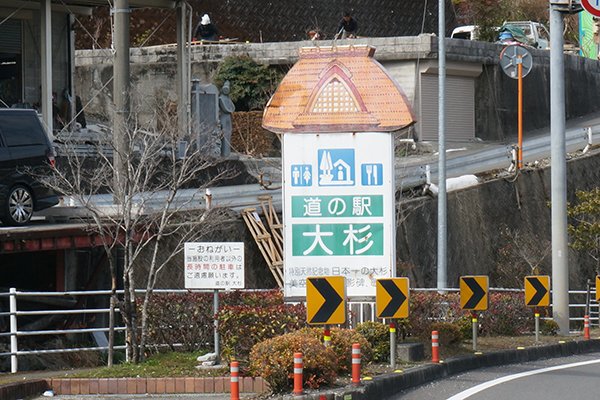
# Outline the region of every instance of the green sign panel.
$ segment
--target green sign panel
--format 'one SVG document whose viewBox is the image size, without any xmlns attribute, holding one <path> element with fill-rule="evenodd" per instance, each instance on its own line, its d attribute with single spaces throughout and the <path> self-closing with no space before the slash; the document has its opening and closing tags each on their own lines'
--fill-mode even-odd
<svg viewBox="0 0 600 400">
<path fill-rule="evenodd" d="M 334 217 L 383 217 L 383 195 L 355 195 L 329 196 L 323 195 L 321 196 L 292 196 L 292 218 L 311 218 Z"/>
<path fill-rule="evenodd" d="M 384 227 L 382 223 L 356 224 L 341 223 L 339 224 L 294 224 L 292 227 L 292 234 L 294 238 L 293 245 L 293 256 L 376 256 L 383 255 L 383 247 Z"/>
</svg>

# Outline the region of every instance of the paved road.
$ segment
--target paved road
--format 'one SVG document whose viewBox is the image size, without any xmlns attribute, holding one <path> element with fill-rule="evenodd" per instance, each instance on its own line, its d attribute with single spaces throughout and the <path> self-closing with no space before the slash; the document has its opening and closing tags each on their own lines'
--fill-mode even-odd
<svg viewBox="0 0 600 400">
<path fill-rule="evenodd" d="M 524 399 L 531 400 L 542 399 L 546 400 L 583 399 L 599 398 L 598 382 L 600 378 L 600 353 L 591 353 L 583 355 L 524 363 L 477 370 L 447 378 L 404 391 L 389 400 L 489 400 Z"/>
</svg>

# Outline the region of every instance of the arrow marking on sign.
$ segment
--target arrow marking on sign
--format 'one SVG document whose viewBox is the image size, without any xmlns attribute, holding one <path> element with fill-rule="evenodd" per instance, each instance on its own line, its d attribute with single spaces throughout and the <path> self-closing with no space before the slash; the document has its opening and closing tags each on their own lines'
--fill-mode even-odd
<svg viewBox="0 0 600 400">
<path fill-rule="evenodd" d="M 335 290 L 328 281 L 326 278 L 317 278 L 315 279 L 310 279 L 313 285 L 325 300 L 325 301 L 316 313 L 310 322 L 316 324 L 320 323 L 324 325 L 342 302 L 343 299 Z"/>
<path fill-rule="evenodd" d="M 382 311 L 379 318 L 391 318 L 399 309 L 407 299 L 406 295 L 400 290 L 392 280 L 383 280 L 379 281 L 381 285 L 388 293 L 391 297 L 390 301 L 383 311 Z"/>
<path fill-rule="evenodd" d="M 548 292 L 544 285 L 540 282 L 538 278 L 532 277 L 531 278 L 527 278 L 528 282 L 533 286 L 536 291 L 536 294 L 532 297 L 528 303 L 530 305 L 535 305 L 539 304 L 546 294 Z"/>
<path fill-rule="evenodd" d="M 472 295 L 463 308 L 466 309 L 474 309 L 479 303 L 483 298 L 485 296 L 486 292 L 478 283 L 475 278 L 469 277 L 464 277 L 463 280 L 471 290 L 473 293 Z"/>
</svg>

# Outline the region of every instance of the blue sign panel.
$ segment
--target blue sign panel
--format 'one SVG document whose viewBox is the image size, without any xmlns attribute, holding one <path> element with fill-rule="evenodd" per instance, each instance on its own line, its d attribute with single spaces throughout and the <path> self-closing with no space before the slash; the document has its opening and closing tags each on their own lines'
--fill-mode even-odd
<svg viewBox="0 0 600 400">
<path fill-rule="evenodd" d="M 319 186 L 355 186 L 355 158 L 354 149 L 320 149 L 318 152 Z"/>
<path fill-rule="evenodd" d="M 312 186 L 312 165 L 308 164 L 298 164 L 292 165 L 291 172 L 291 185 L 294 186 L 304 187 L 308 187 Z"/>
<path fill-rule="evenodd" d="M 361 182 L 362 186 L 383 186 L 383 164 L 377 163 L 369 163 L 367 164 L 361 164 Z"/>
</svg>

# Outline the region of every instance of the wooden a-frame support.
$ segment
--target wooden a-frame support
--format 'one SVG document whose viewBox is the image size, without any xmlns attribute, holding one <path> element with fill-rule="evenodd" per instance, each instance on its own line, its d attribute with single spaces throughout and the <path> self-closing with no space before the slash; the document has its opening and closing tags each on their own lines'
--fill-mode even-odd
<svg viewBox="0 0 600 400">
<path fill-rule="evenodd" d="M 271 233 L 267 230 L 255 208 L 247 208 L 242 211 L 242 215 L 245 222 L 253 236 L 279 287 L 283 288 L 284 283 L 283 268 L 283 237 L 282 226 L 272 204 L 271 200 L 272 196 L 263 196 L 259 198 L 266 218 L 270 227 Z"/>
</svg>

